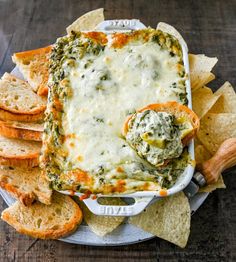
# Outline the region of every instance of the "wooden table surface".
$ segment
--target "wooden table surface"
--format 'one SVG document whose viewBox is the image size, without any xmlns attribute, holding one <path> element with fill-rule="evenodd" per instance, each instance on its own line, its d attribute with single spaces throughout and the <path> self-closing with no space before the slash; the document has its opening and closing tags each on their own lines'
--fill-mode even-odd
<svg viewBox="0 0 236 262">
<path fill-rule="evenodd" d="M 214 70 L 217 78 L 210 86 L 215 89 L 228 80 L 236 87 L 236 0 L 224 0 L 220 1 L 214 0 L 201 1 L 179 0 L 174 1 L 122 0 L 113 1 L 99 0 L 82 1 L 76 0 L 0 0 L 0 77 L 5 71 L 10 72 L 14 66 L 11 60 L 11 56 L 13 52 L 41 47 L 53 43 L 56 38 L 65 34 L 65 28 L 75 19 L 86 12 L 101 7 L 105 7 L 105 15 L 107 19 L 130 18 L 138 18 L 147 25 L 155 27 L 158 21 L 162 21 L 172 24 L 182 33 L 188 44 L 191 53 L 203 53 L 210 56 L 216 56 L 220 59 Z M 0 261 L 112 261 L 228 261 L 236 261 L 236 185 L 235 181 L 236 170 L 232 169 L 224 175 L 227 189 L 213 192 L 202 206 L 192 218 L 190 239 L 186 249 L 181 249 L 158 238 L 142 243 L 119 247 L 94 247 L 74 245 L 56 241 L 47 241 L 37 240 L 18 234 L 4 222 L 0 221 Z M 0 197 L 0 212 L 7 207 Z"/>
</svg>

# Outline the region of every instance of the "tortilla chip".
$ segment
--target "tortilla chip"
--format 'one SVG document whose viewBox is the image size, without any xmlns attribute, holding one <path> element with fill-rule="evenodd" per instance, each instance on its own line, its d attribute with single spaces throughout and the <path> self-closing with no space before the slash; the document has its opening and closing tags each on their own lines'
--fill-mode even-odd
<svg viewBox="0 0 236 262">
<path fill-rule="evenodd" d="M 211 81 L 215 79 L 215 75 L 211 72 L 212 68 L 214 67 L 218 60 L 218 59 L 214 57 L 212 58 L 206 56 L 202 54 L 197 55 L 189 54 L 190 75 L 190 77 L 192 90 L 196 90 L 201 87 L 205 85 Z"/>
<path fill-rule="evenodd" d="M 215 95 L 221 95 L 221 97 L 215 104 L 211 109 L 209 112 L 212 113 L 236 113 L 236 94 L 232 86 L 229 82 L 225 82 L 224 85 L 219 88 L 215 93 Z"/>
<path fill-rule="evenodd" d="M 101 216 L 93 214 L 87 207 L 84 203 L 80 201 L 79 204 L 82 209 L 85 222 L 86 222 L 91 230 L 97 235 L 102 237 L 109 233 L 110 233 L 115 229 L 124 221 L 125 217 L 117 216 L 118 217 L 112 216 Z M 101 204 L 108 205 L 125 205 L 125 201 L 124 203 L 120 198 L 100 198 L 99 201 Z"/>
<path fill-rule="evenodd" d="M 208 185 L 199 189 L 199 192 L 205 192 L 209 193 L 217 189 L 227 188 L 226 187 L 224 183 L 222 175 L 221 174 L 218 180 L 218 181 L 213 184 Z"/>
<path fill-rule="evenodd" d="M 200 141 L 197 137 L 196 135 L 194 138 L 194 145 L 195 149 L 197 147 L 195 146 L 202 145 L 202 143 Z"/>
<path fill-rule="evenodd" d="M 192 92 L 192 97 L 193 111 L 197 114 L 199 118 L 202 118 L 214 105 L 217 101 L 221 95 L 220 94 L 218 95 L 212 93 L 211 89 L 210 89 L 206 87 L 202 87 L 196 91 Z"/>
<path fill-rule="evenodd" d="M 192 91 L 195 91 L 207 84 L 211 81 L 215 79 L 215 75 L 213 73 L 209 72 L 201 72 L 197 73 L 195 72 L 191 73 L 190 71 L 190 79 Z"/>
<path fill-rule="evenodd" d="M 190 231 L 190 226 L 191 214 L 190 207 L 188 199 L 183 192 L 162 199 L 157 201 L 153 204 L 144 210 L 143 212 L 136 216 L 130 217 L 129 222 L 134 225 L 148 232 L 179 246 L 183 248 L 186 246 Z"/>
<path fill-rule="evenodd" d="M 236 114 L 226 113 L 217 114 L 211 113 L 207 113 L 201 120 L 200 126 L 200 130 L 198 131 L 197 136 L 198 138 L 201 142 L 212 155 L 216 152 L 221 143 L 225 141 L 226 139 L 236 137 Z"/>
<path fill-rule="evenodd" d="M 211 72 L 211 71 L 217 62 L 219 60 L 215 57 L 208 57 L 203 54 L 193 55 L 195 54 L 189 54 L 189 58 L 190 72 L 192 73 L 207 72 Z"/>
<path fill-rule="evenodd" d="M 196 146 L 195 147 L 195 156 L 196 164 L 198 164 L 202 163 L 207 160 L 211 158 L 211 155 L 206 149 L 203 145 L 198 145 Z"/>
<path fill-rule="evenodd" d="M 85 31 L 94 30 L 96 26 L 100 23 L 104 21 L 104 16 L 103 12 L 104 10 L 105 9 L 101 8 L 89 12 L 80 17 L 70 25 L 66 28 L 67 34 L 70 34 L 72 30 L 73 31 Z"/>
<path fill-rule="evenodd" d="M 212 89 L 206 86 L 203 86 L 202 89 L 199 90 L 205 89 L 204 90 L 205 94 L 212 95 L 213 95 L 213 93 Z M 193 92 L 195 93 L 194 90 Z"/>
</svg>

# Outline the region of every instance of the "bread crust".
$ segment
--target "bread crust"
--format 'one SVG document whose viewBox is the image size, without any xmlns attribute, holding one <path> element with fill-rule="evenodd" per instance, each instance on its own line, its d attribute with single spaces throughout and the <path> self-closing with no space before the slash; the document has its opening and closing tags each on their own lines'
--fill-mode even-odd
<svg viewBox="0 0 236 262">
<path fill-rule="evenodd" d="M 63 225 L 62 225 L 58 228 L 54 228 L 45 230 L 41 229 L 26 227 L 17 221 L 14 216 L 11 215 L 8 211 L 12 206 L 10 208 L 6 209 L 2 212 L 1 218 L 6 222 L 13 227 L 20 233 L 28 235 L 35 238 L 46 239 L 57 239 L 65 236 L 75 231 L 77 227 L 82 221 L 82 212 L 78 205 L 68 196 L 64 196 L 66 197 L 66 201 L 70 202 L 70 205 L 71 209 L 74 209 L 74 213 L 69 221 Z M 43 204 L 35 203 L 35 204 L 38 205 L 38 209 Z M 16 203 L 12 205 L 20 205 L 20 203 Z"/>
<path fill-rule="evenodd" d="M 44 116 L 44 112 L 41 112 L 37 114 L 31 114 L 33 115 L 27 114 L 20 114 L 12 113 L 6 110 L 0 109 L 0 120 L 7 121 L 15 121 L 26 122 L 30 122 L 43 121 L 45 114 Z"/>
<path fill-rule="evenodd" d="M 13 60 L 16 59 L 22 59 L 27 58 L 31 56 L 44 54 L 45 53 L 49 53 L 51 50 L 52 46 L 50 46 L 52 45 L 36 49 L 30 50 L 19 52 L 13 54 Z"/>
<path fill-rule="evenodd" d="M 8 157 L 0 156 L 0 165 L 8 166 L 13 167 L 17 167 L 28 168 L 35 167 L 39 166 L 39 153 L 34 155 L 29 155 L 28 157 L 24 157 L 24 158 L 20 156 L 14 157 Z"/>
<path fill-rule="evenodd" d="M 14 126 L 9 122 L 0 121 L 0 134 L 9 138 L 16 138 L 26 140 L 41 141 L 42 139 L 42 132 L 37 131 L 33 130 L 29 130 L 21 128 L 16 127 Z"/>
<path fill-rule="evenodd" d="M 19 115 L 30 115 L 28 116 L 35 115 L 40 114 L 40 113 L 45 111 L 46 107 L 47 106 L 41 106 L 41 108 L 39 108 L 29 111 L 31 112 L 27 111 L 23 111 L 19 112 L 18 110 L 10 109 L 6 106 L 2 105 L 1 104 L 0 108 L 5 111 L 7 111 L 14 114 Z"/>
</svg>

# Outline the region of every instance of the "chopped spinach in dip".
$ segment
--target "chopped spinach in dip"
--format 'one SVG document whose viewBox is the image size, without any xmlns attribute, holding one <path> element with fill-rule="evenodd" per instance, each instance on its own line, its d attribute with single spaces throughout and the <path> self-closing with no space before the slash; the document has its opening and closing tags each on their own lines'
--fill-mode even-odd
<svg viewBox="0 0 236 262">
<path fill-rule="evenodd" d="M 188 165 L 188 157 L 183 157 L 180 126 L 175 125 L 174 117 L 165 113 L 156 116 L 154 112 L 140 113 L 132 123 L 127 140 L 122 137 L 121 130 L 126 117 L 134 113 L 137 108 L 141 108 L 149 104 L 176 101 L 182 104 L 187 104 L 186 82 L 187 76 L 184 67 L 182 49 L 177 39 L 162 31 L 149 28 L 125 33 L 107 35 L 102 32 L 74 32 L 57 40 L 53 46 L 50 58 L 49 94 L 44 133 L 42 154 L 40 162 L 50 181 L 53 189 L 107 194 L 130 193 L 140 191 L 156 191 L 162 188 L 170 188 Z M 170 158 L 174 158 L 164 166 L 157 166 Z M 160 123 L 160 130 L 156 123 Z"/>
<path fill-rule="evenodd" d="M 146 111 L 135 114 L 129 123 L 129 129 L 127 134 L 126 139 L 131 146 L 137 151 L 137 153 L 151 164 L 155 166 L 159 166 L 163 164 L 165 160 L 169 159 L 178 158 L 181 154 L 183 150 L 183 145 L 181 140 L 183 132 L 189 127 L 183 123 L 178 123 L 178 122 L 175 116 L 166 112 L 158 112 L 151 110 L 146 110 Z"/>
</svg>

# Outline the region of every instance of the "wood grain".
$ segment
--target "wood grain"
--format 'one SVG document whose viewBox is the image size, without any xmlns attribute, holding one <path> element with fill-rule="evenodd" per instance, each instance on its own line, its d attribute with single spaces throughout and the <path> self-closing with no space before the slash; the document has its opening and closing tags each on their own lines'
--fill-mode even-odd
<svg viewBox="0 0 236 262">
<path fill-rule="evenodd" d="M 185 0 L 177 1 L 118 0 L 92 0 L 88 1 L 68 0 L 14 0 L 0 0 L 0 77 L 5 71 L 10 72 L 14 66 L 11 60 L 11 54 L 15 52 L 45 46 L 54 42 L 56 38 L 64 34 L 66 26 L 79 16 L 88 11 L 101 7 L 105 7 L 105 15 L 107 19 L 130 18 L 138 18 L 147 25 L 155 27 L 158 21 L 162 21 L 172 24 L 182 33 L 188 44 L 191 53 L 204 53 L 210 56 L 216 56 L 220 59 L 214 70 L 217 78 L 210 86 L 215 89 L 228 80 L 236 87 L 236 50 L 235 46 L 236 40 L 236 1 L 230 0 L 221 0 L 195 1 Z M 0 261 L 94 261 L 98 262 L 103 261 L 202 261 L 236 261 L 236 185 L 235 180 L 236 170 L 232 169 L 224 176 L 227 190 L 219 190 L 211 194 L 205 203 L 193 217 L 192 222 L 190 239 L 187 248 L 183 250 L 157 238 L 143 243 L 121 247 L 91 247 L 68 244 L 57 241 L 45 241 L 37 240 L 18 234 L 5 223 L 0 222 Z M 0 211 L 7 207 L 0 197 Z"/>
</svg>

